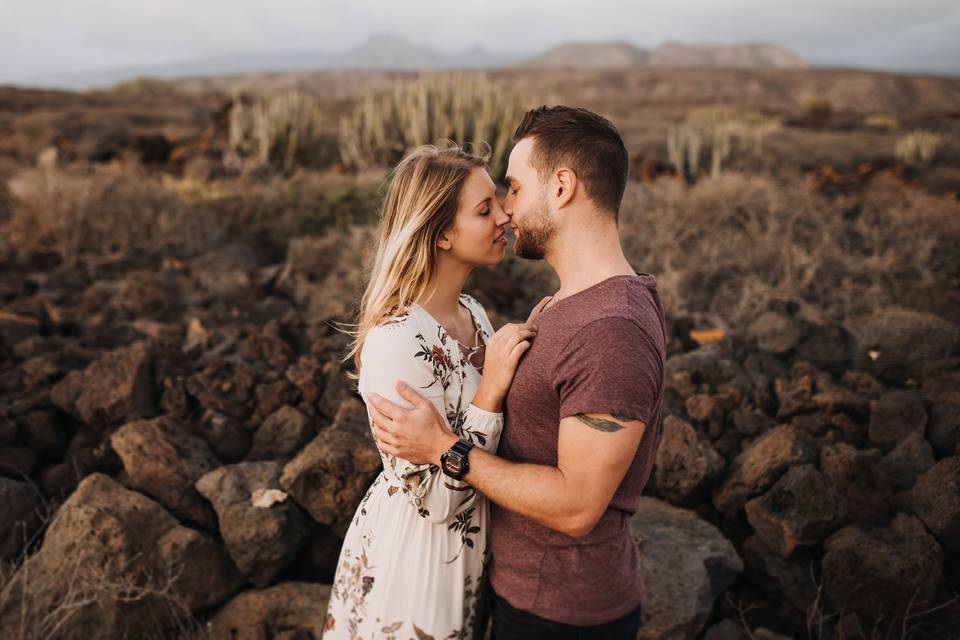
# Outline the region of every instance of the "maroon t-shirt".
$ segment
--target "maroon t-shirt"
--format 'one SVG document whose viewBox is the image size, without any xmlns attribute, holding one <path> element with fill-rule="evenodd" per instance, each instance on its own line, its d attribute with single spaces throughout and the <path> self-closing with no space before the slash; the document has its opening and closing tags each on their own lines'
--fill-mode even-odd
<svg viewBox="0 0 960 640">
<path fill-rule="evenodd" d="M 492 558 L 490 578 L 495 592 L 515 607 L 556 622 L 583 626 L 607 623 L 629 613 L 639 605 L 643 588 L 637 569 L 636 549 L 626 521 L 637 510 L 641 493 L 651 472 L 659 437 L 666 345 L 664 314 L 653 274 L 613 276 L 559 301 L 540 314 L 538 333 L 520 363 L 504 406 L 505 423 L 497 454 L 510 461 L 556 466 L 560 419 L 580 413 L 609 413 L 633 417 L 647 425 L 633 461 L 601 519 L 590 534 L 576 539 L 493 504 L 490 531 Z"/>
</svg>

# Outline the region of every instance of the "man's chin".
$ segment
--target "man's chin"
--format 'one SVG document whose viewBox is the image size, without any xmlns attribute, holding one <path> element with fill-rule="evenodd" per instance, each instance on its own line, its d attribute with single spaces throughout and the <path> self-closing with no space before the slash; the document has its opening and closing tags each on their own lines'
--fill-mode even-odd
<svg viewBox="0 0 960 640">
<path fill-rule="evenodd" d="M 516 257 L 529 260 L 542 260 L 545 256 L 544 252 L 525 246 L 518 242 L 514 244 L 514 253 Z"/>
</svg>

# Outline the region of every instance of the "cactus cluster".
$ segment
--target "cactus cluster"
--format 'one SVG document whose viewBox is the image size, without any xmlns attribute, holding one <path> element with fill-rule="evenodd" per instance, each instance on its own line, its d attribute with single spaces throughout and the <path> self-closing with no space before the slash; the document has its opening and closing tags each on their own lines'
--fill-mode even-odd
<svg viewBox="0 0 960 640">
<path fill-rule="evenodd" d="M 724 165 L 737 153 L 755 157 L 761 157 L 763 146 L 763 138 L 766 133 L 780 128 L 780 121 L 755 112 L 730 109 L 725 107 L 707 107 L 692 110 L 688 113 L 684 122 L 669 129 L 667 137 L 667 148 L 669 159 L 679 173 L 695 179 L 702 171 L 702 165 L 709 159 L 710 174 L 715 177 L 719 175 Z"/>
<path fill-rule="evenodd" d="M 320 164 L 328 153 L 328 143 L 322 127 L 323 120 L 322 111 L 316 99 L 300 91 L 293 90 L 262 98 L 252 98 L 241 93 L 235 95 L 229 114 L 229 130 L 228 149 L 225 160 L 230 165 L 245 169 L 269 168 L 289 173 L 299 166 L 308 166 Z"/>
<path fill-rule="evenodd" d="M 502 177 L 513 131 L 526 107 L 522 98 L 506 91 L 483 73 L 425 73 L 411 81 L 399 82 L 387 89 L 371 90 L 363 95 L 352 110 L 341 118 L 339 141 L 341 162 L 348 167 L 391 166 L 399 161 L 408 151 L 421 144 L 433 144 L 446 139 L 461 145 L 489 145 L 490 172 L 496 178 Z"/>
<path fill-rule="evenodd" d="M 109 90 L 115 94 L 128 95 L 150 95 L 154 96 L 172 94 L 175 90 L 174 85 L 167 81 L 162 79 L 148 76 L 139 76 L 134 78 L 116 83 Z"/>
<path fill-rule="evenodd" d="M 933 161 L 941 141 L 941 135 L 929 131 L 917 130 L 900 137 L 896 143 L 894 153 L 898 161 L 909 166 L 927 166 Z"/>
</svg>

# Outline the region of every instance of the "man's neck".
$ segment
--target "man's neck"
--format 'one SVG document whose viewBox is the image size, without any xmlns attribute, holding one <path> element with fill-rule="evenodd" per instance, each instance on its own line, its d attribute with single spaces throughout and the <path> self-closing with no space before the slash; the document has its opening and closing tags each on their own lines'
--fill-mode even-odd
<svg viewBox="0 0 960 640">
<path fill-rule="evenodd" d="M 587 229 L 571 230 L 556 237 L 545 258 L 560 278 L 560 287 L 555 296 L 557 300 L 567 297 L 592 286 L 610 277 L 618 275 L 634 275 L 635 272 L 624 255 L 620 243 L 618 230 L 615 224 L 605 224 Z"/>
</svg>

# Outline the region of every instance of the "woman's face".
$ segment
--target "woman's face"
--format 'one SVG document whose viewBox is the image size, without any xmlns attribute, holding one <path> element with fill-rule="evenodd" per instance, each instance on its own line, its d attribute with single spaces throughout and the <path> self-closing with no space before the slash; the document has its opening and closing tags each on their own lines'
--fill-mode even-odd
<svg viewBox="0 0 960 640">
<path fill-rule="evenodd" d="M 450 231 L 442 233 L 439 243 L 440 248 L 448 251 L 450 256 L 465 263 L 475 266 L 497 264 L 503 258 L 506 244 L 506 227 L 510 220 L 498 201 L 494 183 L 485 169 L 478 167 L 471 170 L 464 183 L 460 196 L 460 205 Z"/>
</svg>

